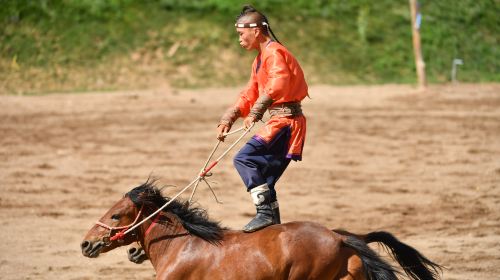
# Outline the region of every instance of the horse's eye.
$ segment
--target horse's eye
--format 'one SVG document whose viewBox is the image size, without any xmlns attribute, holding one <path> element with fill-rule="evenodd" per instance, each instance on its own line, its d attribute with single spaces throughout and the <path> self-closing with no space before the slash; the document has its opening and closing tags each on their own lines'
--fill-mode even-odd
<svg viewBox="0 0 500 280">
<path fill-rule="evenodd" d="M 111 216 L 111 219 L 115 220 L 119 220 L 120 219 L 120 215 L 119 214 L 115 214 Z"/>
</svg>

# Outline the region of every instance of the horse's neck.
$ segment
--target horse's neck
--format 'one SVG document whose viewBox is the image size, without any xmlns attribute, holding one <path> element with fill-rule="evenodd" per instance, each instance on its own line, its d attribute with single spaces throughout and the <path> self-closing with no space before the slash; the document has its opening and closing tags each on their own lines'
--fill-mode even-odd
<svg viewBox="0 0 500 280">
<path fill-rule="evenodd" d="M 171 247 L 180 246 L 185 242 L 187 232 L 182 225 L 179 219 L 176 215 L 169 213 L 162 213 L 160 219 L 152 226 L 146 236 L 146 228 L 143 232 L 145 233 L 141 242 L 141 244 L 149 258 L 155 269 L 164 262 L 169 251 L 172 252 Z"/>
</svg>

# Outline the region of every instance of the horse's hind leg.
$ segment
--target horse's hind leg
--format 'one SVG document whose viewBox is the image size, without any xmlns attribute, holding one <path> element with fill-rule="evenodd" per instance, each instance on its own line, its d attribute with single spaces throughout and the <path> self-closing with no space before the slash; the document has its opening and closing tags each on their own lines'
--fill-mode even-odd
<svg viewBox="0 0 500 280">
<path fill-rule="evenodd" d="M 355 254 L 354 250 L 348 248 L 344 248 L 342 254 L 345 258 L 345 262 L 339 274 L 335 279 L 342 280 L 366 280 L 361 259 L 358 255 Z"/>
</svg>

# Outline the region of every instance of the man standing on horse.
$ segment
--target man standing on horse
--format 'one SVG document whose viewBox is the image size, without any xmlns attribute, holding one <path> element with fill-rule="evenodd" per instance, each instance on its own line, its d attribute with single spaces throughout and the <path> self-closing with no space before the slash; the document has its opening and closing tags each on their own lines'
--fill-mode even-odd
<svg viewBox="0 0 500 280">
<path fill-rule="evenodd" d="M 245 145 L 234 158 L 234 164 L 252 198 L 257 210 L 256 216 L 243 228 L 244 232 L 252 232 L 274 224 L 280 224 L 279 207 L 275 187 L 276 183 L 287 167 L 291 160 L 301 160 L 306 130 L 306 121 L 301 109 L 301 102 L 308 94 L 308 87 L 305 81 L 303 72 L 297 61 L 292 55 L 277 39 L 272 31 L 267 18 L 261 13 L 251 6 L 246 5 L 238 17 L 235 25 L 241 47 L 250 50 L 257 50 L 258 54 L 253 63 L 251 76 L 248 85 L 240 94 L 236 103 L 225 112 L 221 119 L 217 129 L 217 136 L 219 140 L 224 140 L 224 134 L 230 130 L 233 123 L 240 117 L 244 118 L 244 124 L 247 129 L 255 122 L 260 121 L 267 109 L 271 117 L 265 124 Z"/>
</svg>

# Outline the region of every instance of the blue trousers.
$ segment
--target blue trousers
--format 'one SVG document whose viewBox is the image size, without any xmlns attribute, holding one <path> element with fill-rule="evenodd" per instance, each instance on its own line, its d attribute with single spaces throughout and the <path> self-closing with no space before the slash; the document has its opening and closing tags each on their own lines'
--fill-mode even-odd
<svg viewBox="0 0 500 280">
<path fill-rule="evenodd" d="M 271 192 L 271 197 L 273 201 L 277 199 L 275 188 L 276 183 L 289 164 L 291 159 L 287 157 L 288 144 L 290 137 L 290 130 L 287 126 L 278 133 L 271 143 L 267 144 L 255 137 L 251 138 L 236 155 L 233 162 L 247 189 L 248 192 L 253 188 L 267 183 Z"/>
</svg>

